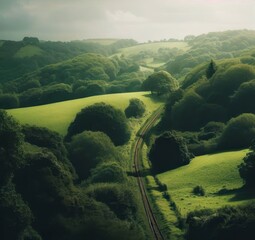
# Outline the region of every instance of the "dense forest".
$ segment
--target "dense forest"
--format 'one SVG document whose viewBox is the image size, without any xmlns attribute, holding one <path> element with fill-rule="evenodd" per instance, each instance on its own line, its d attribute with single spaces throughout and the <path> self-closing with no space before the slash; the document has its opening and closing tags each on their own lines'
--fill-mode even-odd
<svg viewBox="0 0 255 240">
<path fill-rule="evenodd" d="M 146 97 L 164 106 L 160 119 L 144 138 L 146 147 L 142 154 L 150 160 L 146 164 L 150 167 L 142 173 L 146 177 L 151 176 L 156 182 L 156 187 L 148 187 L 147 192 L 158 190 L 160 194 L 155 197 L 167 200 L 171 210 L 175 212 L 177 221 L 174 227 L 183 232 L 177 239 L 200 240 L 252 239 L 255 223 L 253 201 L 242 204 L 220 206 L 216 208 L 197 209 L 182 215 L 166 184 L 159 181 L 160 174 L 190 166 L 194 157 L 242 149 L 250 149 L 236 169 L 244 184 L 238 189 L 222 189 L 217 195 L 226 195 L 236 191 L 246 200 L 254 200 L 255 145 L 255 31 L 245 30 L 217 32 L 196 36 L 188 36 L 179 41 L 169 41 L 170 47 L 159 47 L 155 50 L 149 44 L 165 44 L 165 41 L 155 43 L 139 44 L 133 40 L 117 40 L 107 45 L 90 41 L 54 42 L 42 41 L 33 37 L 26 37 L 21 41 L 0 41 L 0 220 L 1 239 L 53 239 L 120 239 L 150 239 L 150 232 L 139 196 L 132 167 L 132 154 L 137 124 L 141 127 L 149 115 L 146 103 L 137 98 L 131 98 L 124 110 L 103 102 L 99 102 L 82 108 L 68 125 L 65 135 L 36 125 L 21 124 L 4 109 L 29 107 L 105 94 L 147 91 Z M 208 197 L 202 183 L 191 190 L 194 198 Z M 156 202 L 151 194 L 152 202 Z M 174 229 L 169 235 L 175 234 Z"/>
</svg>

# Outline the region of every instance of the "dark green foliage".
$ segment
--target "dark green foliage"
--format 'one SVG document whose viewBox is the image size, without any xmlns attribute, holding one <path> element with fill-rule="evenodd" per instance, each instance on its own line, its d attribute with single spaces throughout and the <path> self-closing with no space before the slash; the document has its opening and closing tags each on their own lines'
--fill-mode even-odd
<svg viewBox="0 0 255 240">
<path fill-rule="evenodd" d="M 208 140 L 217 137 L 219 137 L 222 133 L 225 127 L 225 124 L 221 122 L 215 122 L 211 121 L 213 122 L 208 122 L 201 130 L 198 136 L 198 139 L 201 140 Z"/>
<path fill-rule="evenodd" d="M 42 103 L 41 100 L 41 98 L 43 91 L 41 88 L 33 88 L 23 92 L 19 95 L 20 107 L 34 106 L 39 105 Z"/>
<path fill-rule="evenodd" d="M 0 187 L 0 227 L 1 239 L 6 240 L 17 240 L 22 233 L 32 222 L 33 218 L 32 213 L 28 206 L 23 202 L 21 195 L 16 192 L 13 184 L 10 182 L 6 185 Z"/>
<path fill-rule="evenodd" d="M 158 126 L 159 129 L 164 131 L 165 130 L 170 130 L 172 123 L 171 115 L 172 113 L 172 108 L 176 102 L 177 102 L 182 99 L 184 91 L 181 88 L 175 91 L 170 94 L 165 105 L 165 110 Z"/>
<path fill-rule="evenodd" d="M 124 183 L 127 179 L 127 175 L 124 171 L 124 169 L 116 162 L 108 162 L 100 164 L 98 167 L 97 167 L 91 170 L 91 176 L 89 179 L 90 182 L 95 183 L 102 182 L 100 183 L 107 182 Z"/>
<path fill-rule="evenodd" d="M 255 78 L 255 70 L 252 66 L 244 64 L 237 64 L 230 67 L 226 70 L 225 69 L 221 69 L 221 71 L 217 71 L 213 76 L 211 79 L 212 85 L 215 90 L 226 95 L 229 95 L 235 92 L 242 83 L 249 81 Z"/>
<path fill-rule="evenodd" d="M 255 208 L 254 204 L 249 204 L 251 205 L 236 207 L 227 207 L 221 208 L 215 211 L 209 210 L 202 210 L 189 213 L 187 218 L 188 228 L 187 239 L 192 240 L 205 240 L 203 239 L 212 240 L 231 240 L 235 239 L 237 240 L 241 239 L 246 240 L 252 240 L 254 237 L 255 215 Z"/>
<path fill-rule="evenodd" d="M 171 76 L 171 74 L 165 71 L 161 71 L 154 73 L 151 75 L 143 82 L 142 87 L 143 90 L 150 91 L 153 93 L 157 93 L 159 95 L 169 93 L 174 91 L 178 89 L 178 83 L 175 78 Z"/>
<path fill-rule="evenodd" d="M 88 195 L 94 198 L 98 201 L 106 204 L 116 215 L 119 219 L 126 220 L 130 220 L 137 215 L 138 208 L 135 197 L 132 191 L 132 190 L 127 187 L 123 188 L 121 185 L 117 184 L 95 184 L 97 185 L 92 185 L 87 189 Z"/>
<path fill-rule="evenodd" d="M 71 124 L 68 129 L 68 133 L 66 139 L 69 140 L 74 135 L 82 132 L 86 130 L 95 131 L 101 131 L 107 134 L 111 139 L 115 145 L 123 145 L 129 140 L 130 136 L 130 130 L 125 116 L 121 110 L 116 109 L 110 105 L 103 103 L 97 103 L 87 107 L 81 110 L 76 116 L 75 120 Z"/>
<path fill-rule="evenodd" d="M 44 149 L 43 151 L 27 155 L 26 158 L 27 164 L 25 165 L 16 172 L 14 180 L 15 182 L 17 191 L 21 194 L 23 198 L 29 205 L 35 217 L 35 228 L 44 237 L 46 233 L 52 226 L 52 221 L 54 216 L 63 212 L 67 211 L 66 205 L 72 191 L 72 175 L 52 153 Z M 48 239 L 52 239 L 49 236 Z"/>
<path fill-rule="evenodd" d="M 95 168 L 98 164 L 107 161 L 118 160 L 118 154 L 116 149 L 109 137 L 101 132 L 97 132 L 85 131 L 73 137 L 70 145 L 69 150 L 70 159 L 78 175 L 81 180 L 88 178 L 91 169 Z"/>
<path fill-rule="evenodd" d="M 231 109 L 233 114 L 236 115 L 243 113 L 255 113 L 255 104 L 254 106 L 255 98 L 255 80 L 251 80 L 253 81 L 246 82 L 240 85 L 240 86 L 233 96 L 231 98 Z"/>
<path fill-rule="evenodd" d="M 255 184 L 255 151 L 251 151 L 253 152 L 250 152 L 244 157 L 243 162 L 238 166 L 239 172 L 240 175 L 243 179 L 245 183 L 245 186 L 254 188 Z"/>
<path fill-rule="evenodd" d="M 193 194 L 199 196 L 204 196 L 205 195 L 205 191 L 203 187 L 198 185 L 199 186 L 194 187 L 192 191 Z"/>
<path fill-rule="evenodd" d="M 22 126 L 22 133 L 23 133 L 25 137 L 25 141 L 33 145 L 35 145 L 41 148 L 46 148 L 52 152 L 56 157 L 56 158 L 64 164 L 67 169 L 75 175 L 74 170 L 70 162 L 67 158 L 67 151 L 64 145 L 62 136 L 55 132 L 43 127 L 33 126 L 29 125 L 26 125 Z"/>
<path fill-rule="evenodd" d="M 134 98 L 129 100 L 129 105 L 125 110 L 125 114 L 127 118 L 133 117 L 138 118 L 142 117 L 146 109 L 145 110 L 145 105 L 140 99 Z"/>
<path fill-rule="evenodd" d="M 46 104 L 60 101 L 69 100 L 71 97 L 72 90 L 70 86 L 70 85 L 62 83 L 59 84 L 51 85 L 44 89 L 42 93 L 40 102 L 43 104 Z"/>
<path fill-rule="evenodd" d="M 0 109 L 5 109 L 18 108 L 19 106 L 19 100 L 16 95 L 12 94 L 0 94 Z"/>
<path fill-rule="evenodd" d="M 24 37 L 22 41 L 25 45 L 38 45 L 39 43 L 39 39 L 36 37 Z"/>
<path fill-rule="evenodd" d="M 213 59 L 217 60 L 217 66 L 220 59 L 233 58 L 233 56 L 240 54 L 240 50 L 249 49 L 255 46 L 255 31 L 241 30 L 239 31 L 234 31 L 216 32 L 207 34 L 203 34 L 194 38 L 194 39 L 189 41 L 190 49 L 167 63 L 165 69 L 170 72 L 177 76 L 185 76 L 188 70 L 205 62 L 209 62 L 212 58 Z M 197 75 L 199 78 L 193 79 L 189 77 L 189 81 L 185 81 L 185 88 L 201 77 L 201 73 L 203 75 L 208 64 L 205 65 L 202 71 Z"/>
<path fill-rule="evenodd" d="M 179 137 L 176 133 L 172 132 L 166 132 L 161 135 L 155 139 L 155 141 L 150 150 L 149 154 L 149 158 L 152 164 L 152 169 L 154 173 L 158 173 L 170 170 L 189 163 L 190 161 L 190 155 L 189 153 L 186 145 L 183 138 Z"/>
<path fill-rule="evenodd" d="M 103 86 L 96 83 L 92 83 L 86 86 L 81 86 L 76 89 L 74 95 L 77 97 L 86 97 L 91 96 L 104 94 L 105 92 L 105 90 Z"/>
<path fill-rule="evenodd" d="M 179 101 L 172 107 L 172 115 L 171 113 L 173 127 L 174 129 L 183 130 L 197 130 L 201 127 L 202 127 L 200 123 L 199 122 L 200 120 L 198 112 L 200 108 L 205 102 L 203 98 L 197 94 L 193 92 L 189 92 L 191 93 L 188 93 Z"/>
<path fill-rule="evenodd" d="M 0 186 L 2 186 L 8 180 L 11 175 L 22 163 L 22 157 L 23 153 L 21 145 L 23 140 L 23 135 L 21 134 L 21 130 L 20 126 L 12 117 L 8 116 L 6 112 L 1 110 L 0 111 Z"/>
<path fill-rule="evenodd" d="M 39 81 L 35 79 L 30 79 L 32 80 L 25 81 L 22 85 L 22 82 L 19 87 L 19 92 L 27 91 L 27 90 L 35 88 L 40 88 L 41 86 L 40 82 Z"/>
<path fill-rule="evenodd" d="M 221 136 L 220 141 L 220 147 L 226 149 L 231 149 L 248 148 L 251 144 L 253 140 L 254 138 L 255 140 L 255 115 L 253 114 L 246 113 L 241 115 L 237 117 L 233 118 L 227 123 L 226 127 Z"/>
<path fill-rule="evenodd" d="M 206 78 L 209 79 L 213 76 L 217 69 L 217 68 L 215 63 L 212 59 L 206 70 Z"/>
<path fill-rule="evenodd" d="M 105 55 L 114 53 L 121 46 L 123 47 L 135 45 L 135 41 L 125 40 L 120 40 L 113 44 L 108 46 L 104 46 L 99 44 L 85 41 L 59 42 L 41 41 L 38 42 L 38 39 L 29 37 L 27 40 L 23 41 L 16 42 L 12 41 L 4 41 L 4 42 L 0 49 L 0 68 L 1 82 L 6 82 L 10 80 L 16 79 L 24 74 L 38 70 L 40 68 L 50 64 L 55 63 L 76 57 L 77 56 L 86 53 L 99 53 Z M 27 44 L 35 46 L 41 50 L 42 50 L 42 54 L 24 58 L 16 58 L 15 55 L 21 48 L 27 45 Z"/>
</svg>

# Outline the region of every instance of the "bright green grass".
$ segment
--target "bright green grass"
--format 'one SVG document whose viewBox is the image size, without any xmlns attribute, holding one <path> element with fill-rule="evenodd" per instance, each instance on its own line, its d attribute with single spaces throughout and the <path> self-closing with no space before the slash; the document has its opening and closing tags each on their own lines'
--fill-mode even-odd
<svg viewBox="0 0 255 240">
<path fill-rule="evenodd" d="M 158 186 L 156 182 L 154 177 L 148 174 L 148 176 L 146 173 L 145 181 L 147 188 L 147 192 L 152 204 L 154 212 L 157 214 L 157 219 L 161 228 L 162 231 L 166 239 L 171 239 L 175 240 L 179 239 L 183 239 L 183 234 L 181 230 L 177 227 L 178 221 L 178 220 L 175 213 L 170 207 L 169 202 L 163 197 L 162 192 L 158 191 Z M 143 148 L 142 161 L 142 165 L 145 172 L 149 171 L 150 167 L 147 158 L 146 159 L 147 154 L 146 154 L 148 150 L 146 145 L 144 145 Z"/>
<path fill-rule="evenodd" d="M 131 98 L 139 98 L 146 104 L 146 108 L 147 112 L 153 111 L 161 105 L 162 103 L 153 100 L 148 92 L 137 92 L 135 93 L 129 93 L 113 94 L 96 96 L 85 98 L 67 101 L 45 105 L 40 106 L 23 108 L 8 110 L 8 112 L 23 124 L 27 123 L 49 128 L 58 132 L 63 135 L 65 135 L 70 124 L 74 119 L 77 113 L 83 108 L 98 102 L 104 102 L 112 105 L 117 108 L 124 110 L 128 105 Z"/>
<path fill-rule="evenodd" d="M 161 182 L 167 184 L 169 193 L 179 209 L 183 217 L 189 212 L 197 209 L 208 208 L 215 209 L 229 204 L 233 205 L 242 204 L 251 201 L 247 199 L 242 199 L 242 200 L 235 198 L 235 192 L 231 192 L 228 194 L 222 195 L 218 195 L 217 192 L 222 189 L 225 188 L 229 190 L 234 189 L 239 189 L 243 184 L 242 180 L 239 175 L 237 167 L 242 161 L 243 158 L 249 150 L 243 150 L 239 151 L 236 151 L 200 156 L 193 159 L 190 164 L 158 175 Z M 192 189 L 198 185 L 202 185 L 206 192 L 206 196 L 196 196 L 192 194 Z"/>
<path fill-rule="evenodd" d="M 28 46 L 23 47 L 18 50 L 14 56 L 14 57 L 19 58 L 31 57 L 37 55 L 41 55 L 43 54 L 43 50 L 42 50 L 38 47 L 30 45 L 26 45 Z"/>
<path fill-rule="evenodd" d="M 159 42 L 155 43 L 151 43 L 141 44 L 134 46 L 126 48 L 120 49 L 120 53 L 126 55 L 124 56 L 128 56 L 136 54 L 142 51 L 150 51 L 155 53 L 161 48 L 176 48 L 181 49 L 185 51 L 189 49 L 189 47 L 187 43 L 185 42 Z"/>
</svg>

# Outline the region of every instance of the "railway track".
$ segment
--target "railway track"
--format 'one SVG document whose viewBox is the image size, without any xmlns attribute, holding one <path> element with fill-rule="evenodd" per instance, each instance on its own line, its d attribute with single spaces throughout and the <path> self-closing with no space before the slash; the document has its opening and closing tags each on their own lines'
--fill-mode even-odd
<svg viewBox="0 0 255 240">
<path fill-rule="evenodd" d="M 161 232 L 158 224 L 154 214 L 148 198 L 142 177 L 140 173 L 140 169 L 139 162 L 141 156 L 141 152 L 144 141 L 143 138 L 146 134 L 153 126 L 159 117 L 162 112 L 162 107 L 155 112 L 154 113 L 138 133 L 137 135 L 137 139 L 135 143 L 134 152 L 134 165 L 135 173 L 137 177 L 137 180 L 142 199 L 145 211 L 154 239 L 161 240 L 165 239 L 164 238 Z"/>
</svg>

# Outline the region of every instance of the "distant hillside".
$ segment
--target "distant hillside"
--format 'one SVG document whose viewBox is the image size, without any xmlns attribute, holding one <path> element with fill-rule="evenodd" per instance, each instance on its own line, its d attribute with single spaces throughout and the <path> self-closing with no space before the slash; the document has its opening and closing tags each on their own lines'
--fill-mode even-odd
<svg viewBox="0 0 255 240">
<path fill-rule="evenodd" d="M 182 54 L 171 60 L 166 64 L 165 69 L 173 74 L 178 77 L 182 77 L 186 75 L 192 68 L 204 62 L 208 62 L 212 59 L 218 60 L 223 59 L 229 58 L 233 58 L 239 55 L 242 51 L 250 49 L 255 47 L 255 31 L 249 30 L 237 30 L 233 31 L 217 32 L 205 34 L 193 38 L 187 42 L 191 48 L 188 51 Z"/>
<path fill-rule="evenodd" d="M 4 83 L 0 86 L 0 107 L 5 109 L 12 108 L 32 106 L 39 105 L 61 101 L 109 93 L 116 93 L 140 91 L 142 83 L 151 72 L 141 71 L 138 65 L 123 57 L 107 57 L 103 55 L 92 53 L 86 53 L 65 61 L 48 65 L 33 72 L 22 76 L 14 80 Z M 2 88 L 3 93 L 1 93 Z"/>
<path fill-rule="evenodd" d="M 160 42 L 153 42 L 140 44 L 133 46 L 119 49 L 117 54 L 115 54 L 119 56 L 123 55 L 126 57 L 130 58 L 132 61 L 136 62 L 144 67 L 147 67 L 153 69 L 159 67 L 163 65 L 170 60 L 174 59 L 179 55 L 184 53 L 190 48 L 187 42 L 181 41 L 162 41 Z"/>
<path fill-rule="evenodd" d="M 135 45 L 137 43 L 133 40 L 120 40 L 114 41 L 110 44 L 104 45 L 94 41 L 80 41 L 62 42 L 40 41 L 36 38 L 32 37 L 26 37 L 21 41 L 0 41 L 0 77 L 1 75 L 0 83 L 17 78 L 26 73 L 28 73 L 46 65 L 59 62 L 65 60 L 69 59 L 84 53 L 99 53 L 105 55 L 109 55 L 115 53 L 119 48 L 131 46 Z"/>
</svg>

